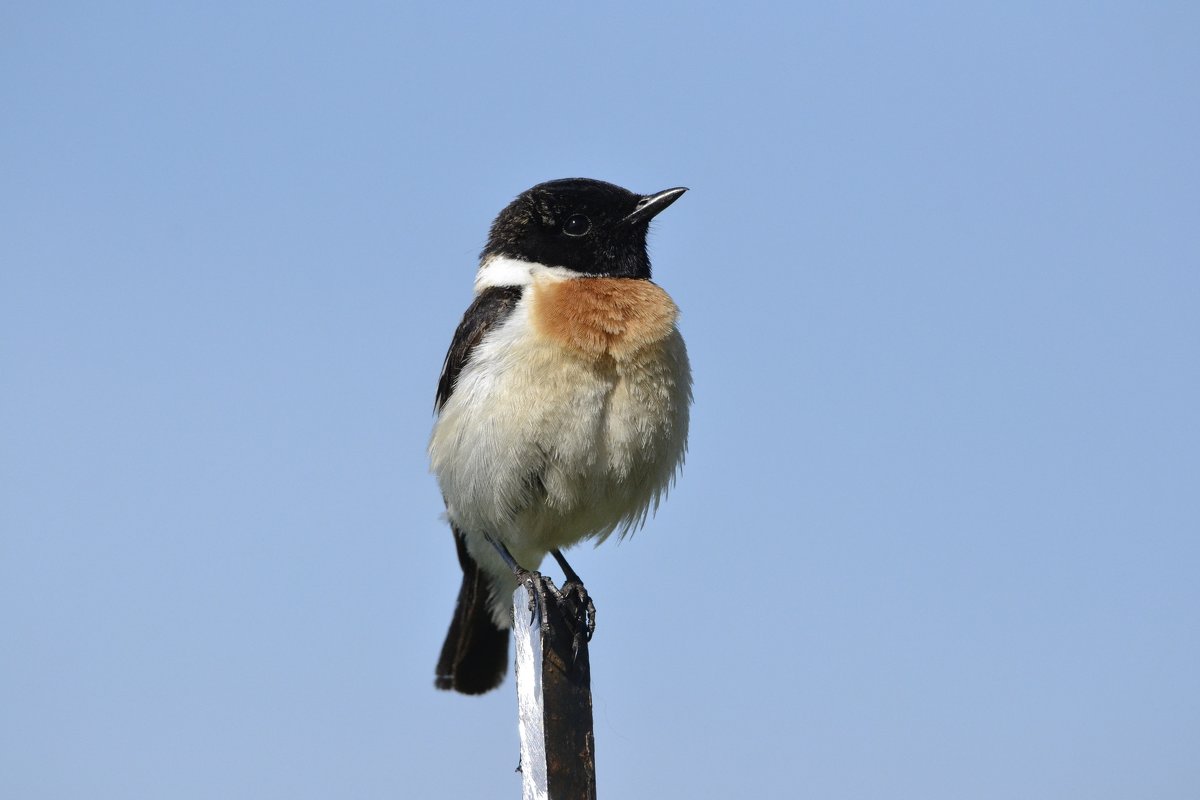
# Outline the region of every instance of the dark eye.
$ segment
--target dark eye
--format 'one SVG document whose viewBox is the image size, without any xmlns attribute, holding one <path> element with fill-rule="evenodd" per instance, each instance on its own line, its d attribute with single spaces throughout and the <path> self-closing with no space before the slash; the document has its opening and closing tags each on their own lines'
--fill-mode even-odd
<svg viewBox="0 0 1200 800">
<path fill-rule="evenodd" d="M 563 226 L 563 232 L 570 236 L 584 236 L 590 229 L 591 224 L 588 217 L 582 214 L 572 214 L 565 222 Z"/>
</svg>

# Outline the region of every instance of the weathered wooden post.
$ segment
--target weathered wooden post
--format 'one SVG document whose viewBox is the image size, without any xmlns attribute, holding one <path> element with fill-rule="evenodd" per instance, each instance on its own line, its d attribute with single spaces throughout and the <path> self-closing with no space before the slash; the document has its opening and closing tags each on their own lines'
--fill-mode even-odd
<svg viewBox="0 0 1200 800">
<path fill-rule="evenodd" d="M 571 622 L 564 613 L 564 605 L 553 600 L 537 604 L 537 611 L 529 618 L 530 598 L 526 586 L 520 585 L 514 595 L 517 686 L 524 800 L 594 800 L 596 796 L 593 721 L 587 636 L 576 637 L 578 621 Z M 543 635 L 542 612 L 546 615 L 549 633 Z"/>
</svg>

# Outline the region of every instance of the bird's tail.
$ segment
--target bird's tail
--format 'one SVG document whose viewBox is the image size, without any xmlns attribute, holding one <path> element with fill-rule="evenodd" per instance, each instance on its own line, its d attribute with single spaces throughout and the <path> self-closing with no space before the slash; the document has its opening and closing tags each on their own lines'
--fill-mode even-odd
<svg viewBox="0 0 1200 800">
<path fill-rule="evenodd" d="M 454 533 L 463 579 L 454 615 L 437 664 L 435 684 L 437 688 L 471 695 L 484 693 L 500 685 L 507 671 L 509 630 L 496 627 L 489 610 L 491 593 L 490 581 L 467 550 L 463 534 L 455 528 Z"/>
</svg>

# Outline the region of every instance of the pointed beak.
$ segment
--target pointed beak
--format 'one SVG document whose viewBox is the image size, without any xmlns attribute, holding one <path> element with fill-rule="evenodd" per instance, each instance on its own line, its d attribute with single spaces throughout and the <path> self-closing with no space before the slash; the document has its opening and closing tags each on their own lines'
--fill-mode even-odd
<svg viewBox="0 0 1200 800">
<path fill-rule="evenodd" d="M 647 222 L 669 206 L 688 190 L 684 187 L 677 187 L 642 197 L 634 211 L 621 221 L 628 224 Z"/>
</svg>

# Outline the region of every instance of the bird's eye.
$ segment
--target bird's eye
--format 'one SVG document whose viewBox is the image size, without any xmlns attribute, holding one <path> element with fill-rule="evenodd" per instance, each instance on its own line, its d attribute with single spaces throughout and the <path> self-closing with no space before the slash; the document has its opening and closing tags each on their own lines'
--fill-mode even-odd
<svg viewBox="0 0 1200 800">
<path fill-rule="evenodd" d="M 591 225 L 589 218 L 582 214 L 572 214 L 565 222 L 563 226 L 563 232 L 568 235 L 577 237 L 585 235 L 590 229 Z"/>
</svg>

